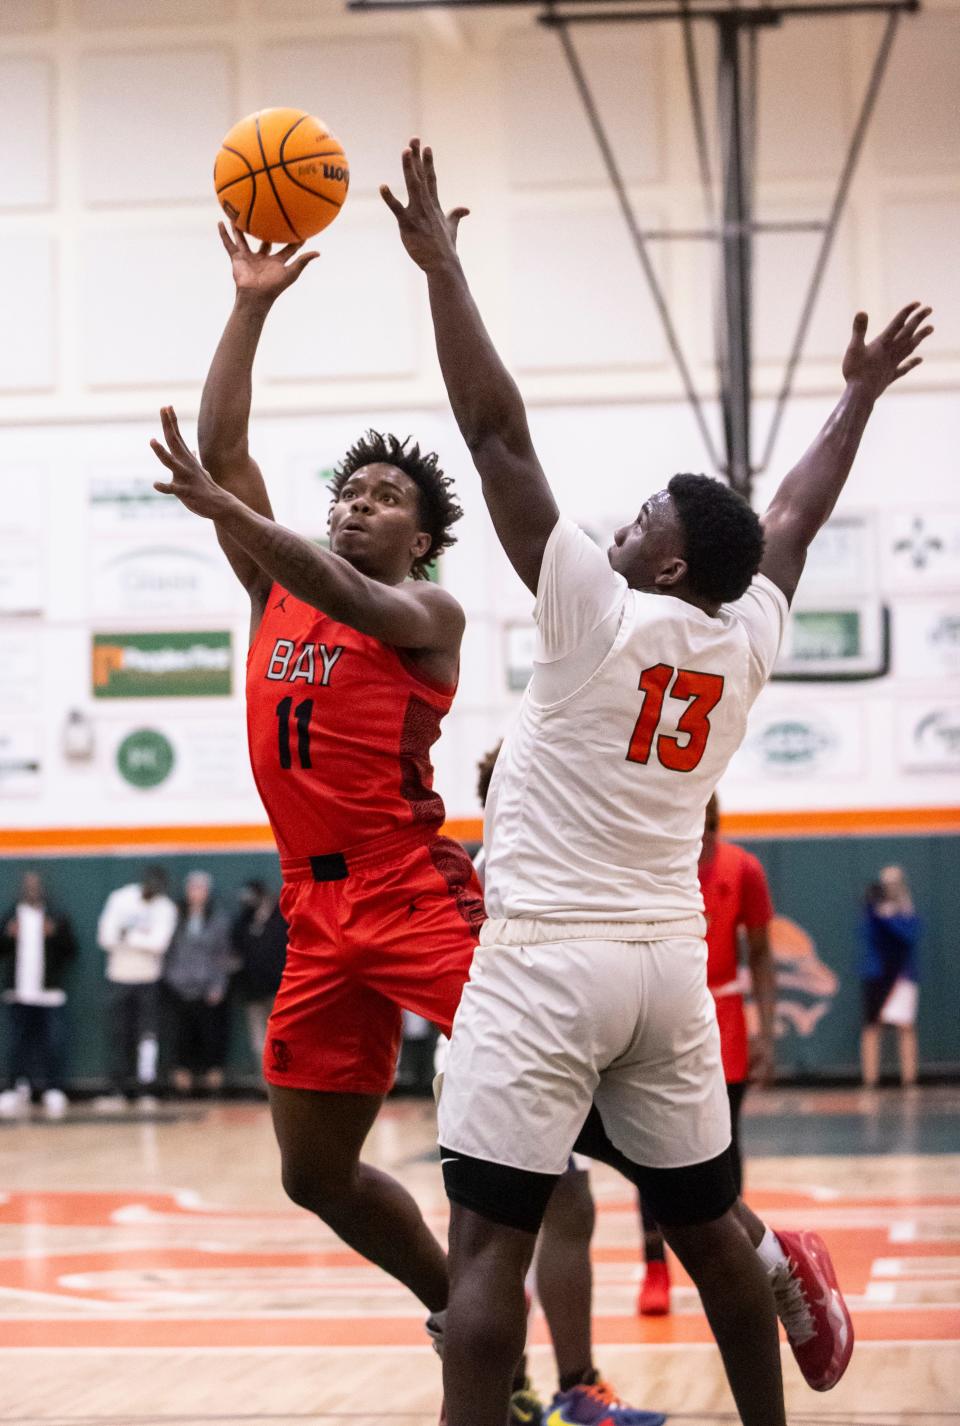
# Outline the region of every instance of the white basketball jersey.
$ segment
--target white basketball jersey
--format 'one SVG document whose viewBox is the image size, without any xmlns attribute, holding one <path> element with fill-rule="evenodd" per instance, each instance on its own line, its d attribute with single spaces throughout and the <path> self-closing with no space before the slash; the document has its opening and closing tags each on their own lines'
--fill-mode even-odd
<svg viewBox="0 0 960 1426">
<path fill-rule="evenodd" d="M 706 804 L 745 734 L 748 711 L 769 676 L 780 645 L 788 609 L 784 595 L 767 578 L 757 575 L 746 595 L 714 617 L 676 597 L 633 591 L 609 565 L 606 555 L 572 521 L 560 519 L 544 552 L 535 611 L 538 630 L 538 659 L 515 726 L 504 742 L 490 788 L 485 816 L 486 904 L 490 918 L 534 918 L 572 922 L 648 923 L 685 918 L 703 911 L 697 869 Z"/>
</svg>

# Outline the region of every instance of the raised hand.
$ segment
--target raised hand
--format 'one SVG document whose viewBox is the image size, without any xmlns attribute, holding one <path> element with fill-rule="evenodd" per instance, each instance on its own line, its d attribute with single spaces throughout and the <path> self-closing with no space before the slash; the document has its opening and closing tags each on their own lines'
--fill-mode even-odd
<svg viewBox="0 0 960 1426">
<path fill-rule="evenodd" d="M 273 253 L 271 243 L 263 242 L 255 249 L 251 248 L 244 233 L 234 228 L 232 237 L 222 220 L 218 226 L 221 241 L 231 260 L 234 281 L 238 292 L 248 292 L 271 302 L 298 278 L 309 263 L 320 255 L 317 251 L 308 251 L 295 258 L 303 243 L 289 243 Z"/>
<path fill-rule="evenodd" d="M 172 475 L 171 481 L 155 481 L 154 488 L 159 492 L 176 496 L 187 509 L 206 518 L 217 519 L 226 513 L 229 508 L 237 503 L 234 497 L 216 483 L 187 446 L 180 431 L 173 407 L 163 407 L 160 414 L 165 444 L 156 439 L 151 439 L 150 444 L 156 456 Z"/>
<path fill-rule="evenodd" d="M 933 309 L 913 302 L 904 307 L 878 336 L 868 343 L 865 339 L 868 322 L 867 314 L 859 311 L 854 319 L 852 336 L 843 360 L 842 372 L 846 381 L 867 385 L 877 397 L 890 385 L 920 364 L 923 358 L 911 354 L 934 330 L 932 325 L 922 325 Z"/>
<path fill-rule="evenodd" d="M 424 271 L 429 271 L 456 256 L 456 242 L 459 223 L 470 211 L 464 207 L 455 208 L 445 215 L 438 198 L 437 181 L 432 151 L 428 146 L 422 149 L 418 138 L 413 138 L 403 152 L 402 163 L 408 201 L 406 207 L 398 200 L 387 185 L 381 185 L 380 194 L 397 220 L 402 241 L 409 255 Z"/>
</svg>

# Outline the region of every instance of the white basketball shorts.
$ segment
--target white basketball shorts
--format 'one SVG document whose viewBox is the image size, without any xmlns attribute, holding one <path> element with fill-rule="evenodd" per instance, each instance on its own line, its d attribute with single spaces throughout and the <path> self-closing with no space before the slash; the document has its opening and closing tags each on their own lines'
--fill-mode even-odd
<svg viewBox="0 0 960 1426">
<path fill-rule="evenodd" d="M 540 921 L 487 921 L 455 1020 L 439 1098 L 439 1141 L 444 1147 L 483 1161 L 546 1174 L 562 1174 L 591 1105 L 595 1103 L 610 1141 L 632 1162 L 648 1168 L 679 1168 L 718 1157 L 730 1144 L 730 1119 L 714 1003 L 706 984 L 706 943 L 698 934 L 670 935 L 661 939 L 614 939 L 614 931 L 636 935 L 636 926 L 568 926 Z"/>
</svg>

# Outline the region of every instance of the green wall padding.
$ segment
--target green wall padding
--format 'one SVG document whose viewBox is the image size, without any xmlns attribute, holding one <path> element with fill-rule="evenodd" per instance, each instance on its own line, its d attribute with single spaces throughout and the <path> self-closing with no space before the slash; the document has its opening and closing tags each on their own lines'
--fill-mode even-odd
<svg viewBox="0 0 960 1426">
<path fill-rule="evenodd" d="M 744 841 L 765 865 L 777 911 L 800 925 L 816 945 L 816 955 L 837 977 L 836 994 L 813 994 L 785 985 L 778 999 L 796 1002 L 807 1014 L 808 1033 L 799 1033 L 790 1017 L 780 1017 L 784 1032 L 778 1044 L 778 1065 L 782 1073 L 813 1076 L 852 1073 L 856 1071 L 860 1022 L 857 925 L 862 894 L 882 866 L 893 863 L 905 866 L 925 928 L 920 954 L 922 975 L 919 1018 L 921 1065 L 945 1069 L 960 1066 L 960 945 L 957 941 L 960 837 L 812 838 Z M 0 859 L 0 911 L 14 899 L 23 870 L 40 869 L 51 898 L 72 917 L 80 945 L 80 956 L 68 982 L 71 1041 L 69 1076 L 76 1080 L 97 1080 L 105 1073 L 106 1053 L 103 954 L 96 945 L 95 924 L 107 895 L 118 886 L 137 878 L 147 860 L 165 864 L 177 893 L 188 870 L 200 866 L 212 873 L 218 898 L 233 911 L 237 888 L 253 875 L 279 886 L 277 856 L 266 853 L 202 853 L 171 856 L 18 858 Z M 254 1072 L 240 1010 L 235 1006 L 230 1067 L 245 1074 Z M 0 1016 L 0 1080 L 6 1075 L 6 1016 Z"/>
</svg>

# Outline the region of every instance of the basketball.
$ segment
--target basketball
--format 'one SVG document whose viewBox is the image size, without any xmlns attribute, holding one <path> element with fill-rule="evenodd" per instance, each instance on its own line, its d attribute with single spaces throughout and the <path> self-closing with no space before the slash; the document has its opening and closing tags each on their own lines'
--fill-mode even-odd
<svg viewBox="0 0 960 1426">
<path fill-rule="evenodd" d="M 337 216 L 347 196 L 350 169 L 340 143 L 319 119 L 296 108 L 270 108 L 253 113 L 237 123 L 225 136 L 214 165 L 215 192 L 226 215 L 235 227 L 258 239 L 279 243 L 300 242 L 324 230 Z"/>
</svg>

